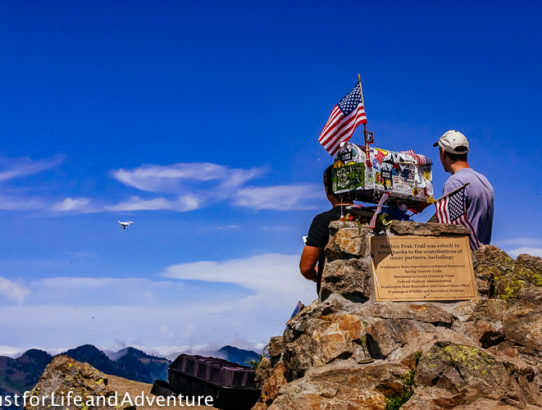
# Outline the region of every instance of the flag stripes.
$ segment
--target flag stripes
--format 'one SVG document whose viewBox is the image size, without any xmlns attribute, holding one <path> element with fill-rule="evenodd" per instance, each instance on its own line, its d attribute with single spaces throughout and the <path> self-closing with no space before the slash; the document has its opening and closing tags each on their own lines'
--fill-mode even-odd
<svg viewBox="0 0 542 410">
<path fill-rule="evenodd" d="M 476 250 L 480 245 L 480 244 L 475 231 L 467 217 L 466 213 L 465 196 L 465 189 L 467 184 L 457 190 L 450 193 L 435 201 L 437 222 L 441 223 L 461 225 L 465 226 L 469 231 L 469 243 L 472 250 Z"/>
<path fill-rule="evenodd" d="M 356 127 L 360 124 L 367 123 L 367 119 L 364 108 L 359 82 L 332 110 L 330 115 L 319 137 L 319 142 L 326 150 L 330 155 L 334 155 L 340 147 L 341 142 L 348 141 L 351 137 Z"/>
</svg>

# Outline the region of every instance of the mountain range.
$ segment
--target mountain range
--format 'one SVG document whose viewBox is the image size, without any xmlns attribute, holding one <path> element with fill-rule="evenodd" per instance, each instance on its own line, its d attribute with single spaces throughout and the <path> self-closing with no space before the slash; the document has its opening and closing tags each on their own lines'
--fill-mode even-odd
<svg viewBox="0 0 542 410">
<path fill-rule="evenodd" d="M 146 383 L 152 383 L 158 379 L 167 380 L 167 372 L 171 361 L 165 358 L 149 355 L 138 349 L 130 347 L 121 350 L 111 355 L 112 359 L 102 351 L 94 346 L 86 344 L 62 353 L 70 356 L 77 361 L 86 362 L 104 373 Z M 43 350 L 31 349 L 15 359 L 10 357 L 0 356 L 0 396 L 19 394 L 34 387 L 43 371 L 54 357 Z M 229 361 L 244 365 L 251 360 L 257 360 L 259 356 L 256 352 L 237 348 L 232 346 L 225 346 L 212 354 L 212 356 L 223 358 Z"/>
</svg>

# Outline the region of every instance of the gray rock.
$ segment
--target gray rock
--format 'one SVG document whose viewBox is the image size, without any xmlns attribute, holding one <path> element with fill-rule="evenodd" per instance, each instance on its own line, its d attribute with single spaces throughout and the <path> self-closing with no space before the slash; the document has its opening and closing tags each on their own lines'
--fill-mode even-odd
<svg viewBox="0 0 542 410">
<path fill-rule="evenodd" d="M 355 227 L 351 228 L 346 228 L 338 229 L 325 248 L 325 252 L 327 260 L 330 261 L 337 259 L 348 259 L 354 257 L 362 257 L 366 256 L 368 245 L 367 236 L 368 232 L 368 228 Z"/>
<path fill-rule="evenodd" d="M 369 285 L 371 276 L 369 268 L 366 261 L 362 259 L 350 259 L 346 260 L 333 260 L 326 263 L 322 278 L 320 294 L 320 300 L 324 300 L 334 293 L 340 294 L 347 299 L 354 301 L 363 302 L 367 300 L 371 297 L 371 289 Z"/>
<path fill-rule="evenodd" d="M 354 222 L 333 222 L 329 229 L 334 236 L 326 249 L 327 260 L 319 297 L 288 322 L 282 339 L 273 339 L 272 369 L 267 368 L 261 398 L 255 409 L 383 409 L 387 408 L 424 409 L 458 408 L 465 409 L 500 408 L 531 408 L 542 404 L 542 259 L 522 254 L 515 260 L 497 247 L 484 245 L 471 255 L 480 299 L 454 302 L 375 302 L 369 251 L 371 233 Z M 466 228 L 455 225 L 431 224 L 393 221 L 385 235 L 449 236 L 466 235 Z"/>
<path fill-rule="evenodd" d="M 319 409 L 385 409 L 388 399 L 404 394 L 404 379 L 409 375 L 409 369 L 403 367 L 377 364 L 361 365 L 352 360 L 344 360 L 335 364 L 312 368 L 304 377 L 286 385 L 281 388 L 278 397 L 268 409 L 294 410 Z"/>
<path fill-rule="evenodd" d="M 406 221 L 396 221 L 392 221 L 390 229 L 391 233 L 398 235 L 407 235 L 430 236 L 457 235 L 463 236 L 470 234 L 467 228 L 461 225 L 457 225 L 434 223 L 422 223 Z"/>
<path fill-rule="evenodd" d="M 24 410 L 49 410 L 56 407 L 64 400 L 62 408 L 66 410 L 74 410 L 85 407 L 89 410 L 108 409 L 114 409 L 119 407 L 111 406 L 82 406 L 90 399 L 94 399 L 96 404 L 99 404 L 97 398 L 101 397 L 107 403 L 107 399 L 115 395 L 115 391 L 111 390 L 108 386 L 108 381 L 105 375 L 86 363 L 78 362 L 66 355 L 61 355 L 54 358 L 50 364 L 46 367 L 31 395 L 37 399 L 40 404 L 35 406 L 29 405 Z M 73 398 L 79 398 L 83 401 L 77 404 Z M 31 398 L 28 403 L 33 403 Z"/>
</svg>

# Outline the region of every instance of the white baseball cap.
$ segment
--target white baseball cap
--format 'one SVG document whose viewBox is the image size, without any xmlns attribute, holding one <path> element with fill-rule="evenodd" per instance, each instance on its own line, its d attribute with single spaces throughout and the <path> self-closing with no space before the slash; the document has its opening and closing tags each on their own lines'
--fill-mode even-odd
<svg viewBox="0 0 542 410">
<path fill-rule="evenodd" d="M 449 130 L 442 135 L 438 141 L 433 144 L 434 147 L 439 146 L 445 151 L 452 154 L 466 154 L 469 150 L 469 144 L 467 139 L 464 134 L 458 131 L 454 130 Z"/>
</svg>

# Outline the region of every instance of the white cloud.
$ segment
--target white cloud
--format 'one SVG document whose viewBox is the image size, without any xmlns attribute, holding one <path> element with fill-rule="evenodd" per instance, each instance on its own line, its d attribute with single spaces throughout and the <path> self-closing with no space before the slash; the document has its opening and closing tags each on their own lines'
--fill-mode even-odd
<svg viewBox="0 0 542 410">
<path fill-rule="evenodd" d="M 495 242 L 496 246 L 503 247 L 535 247 L 542 246 L 542 238 L 522 237 L 510 239 L 498 241 Z"/>
<path fill-rule="evenodd" d="M 66 211 L 84 211 L 88 212 L 91 211 L 90 204 L 90 199 L 86 198 L 74 198 L 68 197 L 64 199 L 64 200 L 53 205 L 51 209 L 55 211 L 65 212 Z"/>
<path fill-rule="evenodd" d="M 29 158 L 7 159 L 1 159 L 0 162 L 0 173 L 0 182 L 41 172 L 48 169 L 56 167 L 64 160 L 59 156 L 54 158 L 44 160 L 34 161 Z"/>
<path fill-rule="evenodd" d="M 515 258 L 519 255 L 522 254 L 528 254 L 534 256 L 542 257 L 542 248 L 528 247 L 520 247 L 520 248 L 508 250 L 507 251 L 508 254 Z"/>
<path fill-rule="evenodd" d="M 241 227 L 238 225 L 234 224 L 230 224 L 228 225 L 222 225 L 214 227 L 213 230 L 221 231 L 226 230 L 231 230 L 238 229 Z"/>
<path fill-rule="evenodd" d="M 314 292 L 314 283 L 309 282 L 302 277 L 298 269 L 299 255 L 264 254 L 241 259 L 233 259 L 220 262 L 210 261 L 193 262 L 169 266 L 163 274 L 164 277 L 212 282 L 231 283 L 257 291 L 257 294 L 267 294 L 274 293 L 307 295 Z"/>
<path fill-rule="evenodd" d="M 202 182 L 223 181 L 222 186 L 223 191 L 240 185 L 253 178 L 260 173 L 260 169 L 232 169 L 218 164 L 208 163 L 199 163 L 179 163 L 165 166 L 155 165 L 145 165 L 132 169 L 121 169 L 111 171 L 112 176 L 120 182 L 127 185 L 143 191 L 154 192 L 164 192 L 168 193 L 177 192 L 182 189 L 196 184 L 200 187 Z"/>
<path fill-rule="evenodd" d="M 23 303 L 25 296 L 29 293 L 29 289 L 24 286 L 23 284 L 17 283 L 6 278 L 0 277 L 0 295 L 4 296 L 7 300 L 13 301 L 19 304 Z"/>
<path fill-rule="evenodd" d="M 0 210 L 16 211 L 25 210 L 45 210 L 64 213 L 162 211 L 187 212 L 222 201 L 226 201 L 236 206 L 250 208 L 256 210 L 268 210 L 283 211 L 319 209 L 323 203 L 322 187 L 318 185 L 297 184 L 270 186 L 244 186 L 247 182 L 252 180 L 264 172 L 264 168 L 250 168 L 246 169 L 234 168 L 218 164 L 202 162 L 180 163 L 168 165 L 144 165 L 131 169 L 119 169 L 110 171 L 111 175 L 119 182 L 135 189 L 161 195 L 153 197 L 144 197 L 133 195 L 116 203 L 111 203 L 89 198 L 68 196 L 61 200 L 34 198 L 0 196 Z M 0 182 L 14 178 L 39 172 L 58 165 L 63 159 L 57 158 L 35 162 L 25 158 L 18 160 L 10 160 L 7 167 L 1 172 L 2 161 L 0 159 Z"/>
<path fill-rule="evenodd" d="M 249 344 L 266 343 L 271 336 L 281 334 L 297 301 L 309 303 L 316 297 L 315 284 L 304 279 L 298 271 L 299 255 L 265 254 L 241 259 L 235 259 L 218 262 L 206 261 L 173 265 L 165 268 L 162 278 L 61 277 L 39 279 L 28 284 L 32 297 L 27 298 L 24 305 L 0 304 L 0 325 L 4 346 L 34 346 L 38 343 L 46 350 L 62 347 L 71 347 L 89 343 L 99 346 L 114 346 L 121 339 L 125 345 L 139 346 L 145 350 L 150 346 L 169 346 L 173 340 L 177 346 L 220 346 L 236 343 L 241 337 Z M 213 282 L 204 285 L 200 281 Z"/>
<path fill-rule="evenodd" d="M 201 204 L 223 200 L 231 200 L 234 205 L 259 210 L 307 210 L 320 208 L 323 195 L 321 186 L 317 185 L 297 184 L 261 187 L 242 187 L 245 183 L 255 178 L 263 172 L 262 168 L 237 169 L 211 163 L 179 163 L 165 166 L 145 165 L 132 169 L 122 169 L 111 171 L 112 176 L 120 182 L 140 190 L 151 192 L 173 193 L 184 191 L 185 195 L 176 200 L 165 197 L 144 200 L 136 196 L 108 208 L 112 210 L 128 211 L 143 210 L 164 210 L 187 211 L 199 208 Z M 191 199 L 191 202 L 178 203 L 181 198 Z"/>
<path fill-rule="evenodd" d="M 143 199 L 137 196 L 132 196 L 126 201 L 121 202 L 117 204 L 106 207 L 106 209 L 116 211 L 146 211 L 169 210 L 181 212 L 191 211 L 199 208 L 201 200 L 197 197 L 193 195 L 182 195 L 175 199 L 169 199 L 161 197 L 149 199 Z"/>
<path fill-rule="evenodd" d="M 158 303 L 164 298 L 171 298 L 185 290 L 185 286 L 179 281 L 162 279 L 154 280 L 143 278 L 82 277 L 53 277 L 34 281 L 29 284 L 32 291 L 32 301 L 27 302 L 34 304 L 45 304 L 58 303 L 70 305 L 130 305 L 134 304 L 143 305 Z"/>
<path fill-rule="evenodd" d="M 9 211 L 17 211 L 32 210 L 41 209 L 45 207 L 44 203 L 41 199 L 37 198 L 28 198 L 5 196 L 0 196 L 0 210 Z"/>
<path fill-rule="evenodd" d="M 322 186 L 313 184 L 308 185 L 294 184 L 292 185 L 284 185 L 265 187 L 249 187 L 240 189 L 237 194 L 234 200 L 234 204 L 238 206 L 249 207 L 260 210 L 308 210 L 321 208 L 321 202 L 323 195 L 323 190 Z"/>
<path fill-rule="evenodd" d="M 514 238 L 505 240 L 497 241 L 493 244 L 503 249 L 511 256 L 515 258 L 520 254 L 530 254 L 530 255 L 542 257 L 542 238 L 524 237 Z"/>
<path fill-rule="evenodd" d="M 18 347 L 0 345 L 0 356 L 7 356 L 13 358 L 19 357 L 20 356 L 24 353 L 25 349 L 22 349 Z"/>
</svg>

